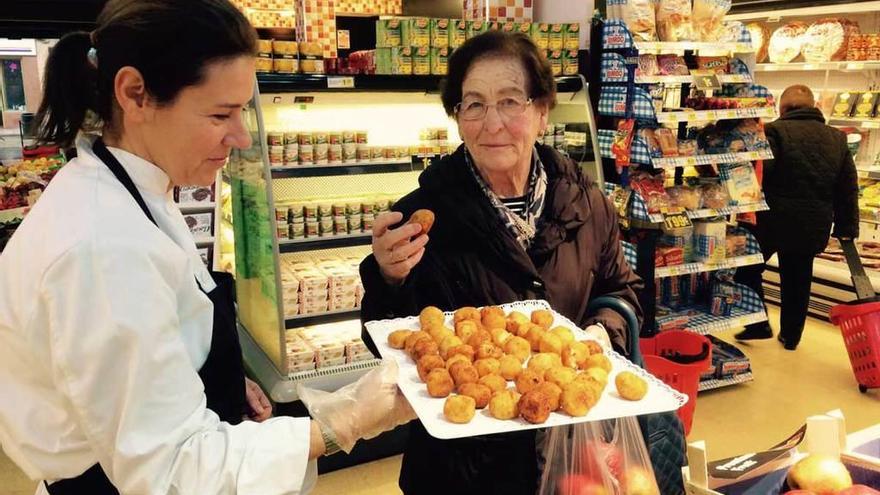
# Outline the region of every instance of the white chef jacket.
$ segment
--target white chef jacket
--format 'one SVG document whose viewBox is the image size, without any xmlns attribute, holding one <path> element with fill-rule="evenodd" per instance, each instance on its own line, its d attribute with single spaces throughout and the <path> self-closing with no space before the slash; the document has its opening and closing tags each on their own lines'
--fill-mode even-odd
<svg viewBox="0 0 880 495">
<path fill-rule="evenodd" d="M 160 228 L 151 223 L 121 183 L 92 152 L 90 138 L 77 141 L 78 157 L 62 168 L 6 246 L 0 260 L 0 446 L 32 480 L 55 480 L 75 477 L 97 462 L 122 494 L 296 494 L 309 492 L 316 476 L 315 462 L 308 462 L 310 430 L 309 419 L 284 417 L 232 426 L 207 409 L 203 386 L 197 372 L 209 354 L 214 307 L 197 285 L 196 277 L 207 292 L 216 286 L 201 261 L 185 221 L 172 200 L 169 177 L 156 166 L 124 150 L 109 148 L 134 181 Z"/>
</svg>

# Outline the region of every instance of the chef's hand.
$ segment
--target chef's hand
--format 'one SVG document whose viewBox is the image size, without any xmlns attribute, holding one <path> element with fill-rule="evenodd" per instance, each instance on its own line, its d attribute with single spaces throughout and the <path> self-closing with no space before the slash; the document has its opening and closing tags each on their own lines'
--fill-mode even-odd
<svg viewBox="0 0 880 495">
<path fill-rule="evenodd" d="M 585 331 L 588 335 L 599 342 L 603 347 L 607 349 L 611 349 L 611 343 L 610 338 L 607 331 L 603 326 L 598 324 L 594 324 L 587 327 Z"/>
<path fill-rule="evenodd" d="M 272 417 L 272 405 L 259 385 L 245 376 L 245 387 L 247 404 L 250 410 L 248 419 L 258 422 L 262 422 Z"/>
<path fill-rule="evenodd" d="M 393 225 L 400 223 L 403 219 L 403 214 L 399 212 L 387 212 L 377 216 L 374 221 L 372 243 L 373 254 L 380 268 L 381 273 L 386 282 L 392 285 L 401 285 L 414 267 L 422 260 L 428 240 L 428 236 L 424 234 L 412 239 L 421 232 L 421 226 L 417 224 L 405 224 L 395 229 L 389 228 Z"/>
<path fill-rule="evenodd" d="M 393 360 L 385 360 L 380 366 L 372 370 L 355 382 L 332 393 L 308 388 L 300 384 L 296 387 L 299 397 L 306 406 L 314 420 L 332 431 L 336 437 L 336 442 L 343 451 L 349 453 L 358 440 L 372 438 L 416 418 L 415 414 L 397 387 L 398 366 Z"/>
</svg>

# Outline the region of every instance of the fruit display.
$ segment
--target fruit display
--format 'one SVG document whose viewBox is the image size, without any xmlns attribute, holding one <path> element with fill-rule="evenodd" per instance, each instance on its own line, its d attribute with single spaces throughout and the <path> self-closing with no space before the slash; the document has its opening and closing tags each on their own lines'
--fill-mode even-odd
<svg viewBox="0 0 880 495">
<path fill-rule="evenodd" d="M 19 208 L 32 205 L 41 192 L 51 180 L 64 163 L 63 158 L 41 158 L 33 160 L 26 160 L 7 165 L 0 165 L 0 210 Z"/>
<path fill-rule="evenodd" d="M 872 495 L 880 494 L 880 492 L 868 486 L 853 483 L 852 477 L 845 464 L 835 457 L 827 455 L 813 454 L 802 459 L 789 469 L 786 479 L 789 490 L 784 495 Z"/>
<path fill-rule="evenodd" d="M 391 348 L 404 350 L 417 365 L 419 378 L 426 386 L 428 395 L 436 399 L 444 399 L 444 415 L 447 421 L 459 424 L 469 423 L 477 410 L 487 408 L 489 416 L 499 420 L 522 419 L 531 424 L 544 424 L 553 412 L 560 412 L 575 417 L 585 416 L 599 402 L 608 383 L 611 363 L 603 348 L 594 341 L 576 341 L 572 330 L 563 326 L 555 326 L 553 313 L 546 310 L 535 310 L 529 315 L 516 311 L 507 313 L 499 306 L 488 306 L 483 308 L 463 307 L 454 312 L 451 326 L 447 326 L 445 313 L 435 307 L 426 307 L 419 315 L 419 330 L 397 330 L 388 335 L 388 344 Z M 627 400 L 637 401 L 643 399 L 649 386 L 643 378 L 633 373 L 621 372 L 615 381 L 617 395 Z"/>
</svg>

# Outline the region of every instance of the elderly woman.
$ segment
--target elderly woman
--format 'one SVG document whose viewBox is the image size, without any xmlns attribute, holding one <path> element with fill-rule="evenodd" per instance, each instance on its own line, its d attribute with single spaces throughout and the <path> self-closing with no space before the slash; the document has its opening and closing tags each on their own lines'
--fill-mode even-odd
<svg viewBox="0 0 880 495">
<path fill-rule="evenodd" d="M 586 313 L 589 299 L 604 295 L 617 296 L 638 309 L 636 294 L 640 281 L 625 261 L 620 245 L 615 210 L 599 189 L 584 176 L 575 162 L 536 142 L 555 103 L 556 89 L 548 62 L 527 36 L 492 31 L 471 39 L 452 55 L 442 99 L 447 114 L 456 120 L 465 145 L 429 168 L 419 178 L 420 187 L 397 203 L 393 212 L 376 218 L 371 255 L 362 264 L 361 273 L 365 289 L 362 314 L 364 320 L 415 315 L 428 304 L 450 311 L 462 306 L 493 305 L 528 299 L 546 299 L 557 311 L 622 351 L 626 345 L 626 328 L 622 316 L 607 309 L 592 317 Z M 421 425 L 414 422 L 403 462 L 400 485 L 405 494 L 535 494 L 539 474 L 534 431 L 443 441 L 430 437 Z M 399 224 L 416 209 L 431 209 L 437 217 L 429 238 L 417 224 Z"/>
</svg>

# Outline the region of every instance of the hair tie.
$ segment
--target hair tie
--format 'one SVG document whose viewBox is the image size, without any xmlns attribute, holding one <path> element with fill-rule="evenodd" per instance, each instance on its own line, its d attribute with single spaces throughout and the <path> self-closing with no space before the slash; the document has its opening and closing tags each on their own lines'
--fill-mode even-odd
<svg viewBox="0 0 880 495">
<path fill-rule="evenodd" d="M 95 47 L 91 47 L 88 51 L 87 56 L 88 61 L 93 68 L 98 69 L 98 59 L 97 50 Z"/>
</svg>

